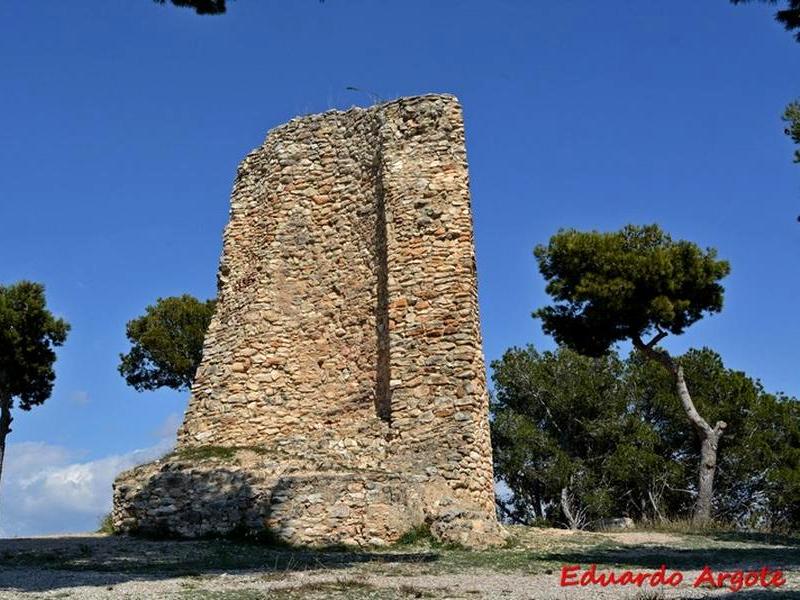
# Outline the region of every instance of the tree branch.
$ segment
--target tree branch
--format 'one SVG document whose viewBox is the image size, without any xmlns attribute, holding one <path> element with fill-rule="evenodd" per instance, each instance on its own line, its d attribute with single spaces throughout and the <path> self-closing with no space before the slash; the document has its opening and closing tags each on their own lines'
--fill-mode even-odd
<svg viewBox="0 0 800 600">
<path fill-rule="evenodd" d="M 676 380 L 679 396 L 684 409 L 689 419 L 696 428 L 701 431 L 704 436 L 712 435 L 715 433 L 704 419 L 700 416 L 695 407 L 687 388 L 682 367 L 678 366 L 676 372 Z M 722 424 L 724 429 L 725 424 L 720 422 L 716 425 Z"/>
<path fill-rule="evenodd" d="M 671 357 L 665 352 L 660 352 L 654 349 L 656 344 L 662 339 L 668 335 L 667 332 L 661 331 L 648 343 L 644 343 L 639 335 L 632 337 L 632 341 L 635 348 L 641 352 L 646 356 L 662 364 L 673 377 L 677 377 L 677 369 L 675 364 Z"/>
<path fill-rule="evenodd" d="M 657 329 L 658 333 L 651 340 L 647 345 L 649 348 L 653 348 L 657 345 L 659 341 L 668 336 L 668 332 L 663 330 L 659 327 Z"/>
<path fill-rule="evenodd" d="M 632 340 L 634 347 L 648 357 L 661 363 L 674 378 L 680 400 L 686 414 L 692 425 L 696 428 L 703 439 L 710 436 L 721 435 L 727 424 L 722 421 L 717 422 L 714 429 L 700 416 L 692 400 L 686 384 L 682 367 L 674 361 L 666 351 L 655 350 L 655 345 L 669 334 L 659 328 L 656 336 L 648 343 L 644 343 L 639 335 L 634 336 Z"/>
<path fill-rule="evenodd" d="M 508 508 L 499 498 L 495 498 L 495 503 L 498 510 L 504 515 L 514 524 L 520 524 L 524 525 L 527 524 Z"/>
</svg>

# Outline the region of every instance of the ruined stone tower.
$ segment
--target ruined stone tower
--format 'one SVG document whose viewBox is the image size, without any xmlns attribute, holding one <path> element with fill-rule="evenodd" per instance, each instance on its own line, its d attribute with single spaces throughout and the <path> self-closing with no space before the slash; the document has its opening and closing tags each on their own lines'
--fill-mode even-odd
<svg viewBox="0 0 800 600">
<path fill-rule="evenodd" d="M 430 94 L 373 106 L 298 118 L 271 131 L 263 145 L 244 158 L 236 178 L 218 278 L 218 305 L 205 340 L 203 357 L 174 455 L 123 474 L 115 485 L 115 522 L 122 530 L 159 529 L 186 536 L 267 528 L 289 542 L 378 544 L 392 541 L 425 520 L 441 538 L 466 543 L 497 538 L 485 378 L 479 323 L 470 201 L 462 113 L 455 97 Z"/>
</svg>

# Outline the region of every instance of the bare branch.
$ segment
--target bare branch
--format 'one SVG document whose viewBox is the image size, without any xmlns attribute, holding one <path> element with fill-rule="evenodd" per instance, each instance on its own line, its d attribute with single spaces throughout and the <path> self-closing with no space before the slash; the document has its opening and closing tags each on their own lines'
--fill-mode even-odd
<svg viewBox="0 0 800 600">
<path fill-rule="evenodd" d="M 695 428 L 699 430 L 704 438 L 714 433 L 711 428 L 705 420 L 701 417 L 697 411 L 687 388 L 682 367 L 678 366 L 675 374 L 678 393 L 681 403 L 687 416 Z"/>
<path fill-rule="evenodd" d="M 647 342 L 647 347 L 652 349 L 663 339 L 669 335 L 668 332 L 663 330 L 659 327 L 657 327 L 658 334 L 652 338 L 648 344 Z"/>
<path fill-rule="evenodd" d="M 648 344 L 644 343 L 639 335 L 634 336 L 632 340 L 634 347 L 648 357 L 659 362 L 676 378 L 677 372 L 676 365 L 670 356 L 664 351 L 659 351 L 654 349 L 654 344 L 664 338 L 667 334 L 663 332 L 656 335 L 652 341 Z"/>
</svg>

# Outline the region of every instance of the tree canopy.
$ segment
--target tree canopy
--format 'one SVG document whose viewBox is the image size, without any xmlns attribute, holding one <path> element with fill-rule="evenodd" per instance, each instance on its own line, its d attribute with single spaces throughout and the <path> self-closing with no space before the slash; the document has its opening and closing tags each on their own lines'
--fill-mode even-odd
<svg viewBox="0 0 800 600">
<path fill-rule="evenodd" d="M 41 284 L 25 281 L 9 286 L 0 286 L 0 476 L 4 457 L 6 436 L 11 432 L 12 412 L 15 397 L 20 409 L 27 411 L 43 403 L 50 397 L 55 379 L 54 365 L 56 356 L 54 348 L 64 343 L 70 327 L 63 319 L 57 318 L 46 308 L 45 291 Z"/>
<path fill-rule="evenodd" d="M 153 390 L 162 387 L 184 390 L 190 389 L 196 371 L 202 357 L 203 341 L 215 308 L 215 300 L 201 301 L 188 294 L 177 297 L 159 298 L 154 305 L 147 306 L 145 314 L 128 322 L 126 329 L 127 336 L 132 346 L 128 354 L 121 354 L 118 370 L 128 383 L 138 391 Z"/>
<path fill-rule="evenodd" d="M 194 9 L 197 14 L 202 15 L 214 15 L 226 13 L 226 0 L 169 0 L 174 5 L 180 7 L 188 7 Z M 156 3 L 165 4 L 167 0 L 154 0 Z"/>
<path fill-rule="evenodd" d="M 794 143 L 800 145 L 800 101 L 794 101 L 788 105 L 784 113 L 783 118 L 787 125 L 785 131 L 786 134 L 791 137 Z M 800 163 L 800 149 L 796 149 L 794 156 L 794 160 L 796 163 Z"/>
<path fill-rule="evenodd" d="M 713 426 L 701 416 L 693 402 L 682 368 L 658 343 L 669 334 L 679 334 L 706 314 L 721 311 L 724 291 L 719 281 L 729 273 L 729 263 L 717 259 L 715 249 L 703 250 L 689 241 L 674 241 L 656 225 L 640 226 L 628 225 L 619 231 L 607 233 L 562 230 L 552 237 L 547 246 L 537 246 L 535 252 L 541 273 L 548 282 L 546 290 L 557 303 L 534 311 L 534 316 L 542 319 L 545 332 L 551 334 L 561 344 L 588 356 L 602 356 L 617 342 L 628 338 L 643 356 L 662 366 L 672 378 L 679 401 L 690 424 L 703 441 L 698 475 L 699 489 L 694 520 L 698 523 L 711 519 L 714 478 L 718 445 L 727 423 L 719 419 Z M 642 338 L 650 334 L 649 342 Z"/>
<path fill-rule="evenodd" d="M 726 423 L 725 435 L 720 441 L 713 503 L 716 517 L 743 527 L 760 525 L 783 526 L 797 522 L 800 494 L 787 488 L 782 490 L 778 484 L 786 470 L 800 474 L 800 421 L 796 420 L 800 412 L 796 399 L 766 392 L 760 382 L 743 372 L 726 367 L 720 355 L 707 348 L 690 350 L 674 360 L 681 365 L 692 391 L 692 398 L 698 411 L 710 421 L 722 421 Z M 628 360 L 627 385 L 636 390 L 638 411 L 657 429 L 665 447 L 670 448 L 670 461 L 680 465 L 687 478 L 680 487 L 696 492 L 696 486 L 688 476 L 700 459 L 701 440 L 696 431 L 685 428 L 685 413 L 675 400 L 674 383 L 664 370 L 635 352 Z M 675 504 L 671 510 L 686 510 L 684 504 Z M 681 500 L 688 502 L 689 498 L 684 495 Z"/>
<path fill-rule="evenodd" d="M 724 289 L 718 282 L 730 272 L 728 262 L 717 259 L 715 249 L 703 250 L 689 241 L 674 241 L 656 225 L 638 226 L 628 225 L 620 231 L 608 233 L 562 230 L 552 237 L 548 245 L 538 245 L 534 252 L 547 285 L 546 290 L 558 303 L 533 312 L 542 321 L 544 330 L 560 343 L 589 356 L 597 356 L 607 351 L 612 344 L 625 339 L 636 339 L 654 330 L 679 334 L 707 313 L 719 312 L 722 307 Z"/>
<path fill-rule="evenodd" d="M 624 514 L 642 518 L 650 504 L 646 493 L 661 486 L 664 478 L 677 486 L 682 480 L 669 458 L 669 453 L 653 430 L 631 407 L 625 384 L 625 364 L 613 352 L 595 360 L 564 348 L 551 352 L 539 352 L 530 347 L 524 349 L 512 348 L 498 361 L 492 363 L 495 392 L 491 402 L 493 455 L 496 476 L 508 485 L 513 495 L 501 503 L 502 510 L 512 521 L 529 524 L 539 521 L 568 524 L 571 528 L 581 528 L 599 518 Z"/>
<path fill-rule="evenodd" d="M 785 0 L 786 4 L 786 8 L 779 10 L 775 15 L 775 19 L 784 26 L 787 31 L 791 31 L 800 30 L 800 4 L 800 0 Z M 752 2 L 754 0 L 730 0 L 734 4 L 743 4 Z M 758 0 L 759 2 L 773 4 L 778 4 L 780 0 Z M 800 42 L 800 31 L 796 35 L 796 39 Z"/>
<path fill-rule="evenodd" d="M 0 398 L 18 399 L 21 410 L 29 410 L 34 406 L 41 404 L 50 396 L 55 378 L 54 365 L 56 358 L 54 348 L 64 343 L 70 327 L 63 319 L 57 318 L 47 309 L 44 286 L 37 283 L 24 281 L 8 286 L 0 286 Z"/>
<path fill-rule="evenodd" d="M 512 521 L 529 524 L 544 521 L 555 525 L 569 522 L 562 505 L 562 489 L 566 489 L 571 514 L 583 527 L 600 518 L 623 516 L 646 521 L 686 518 L 692 510 L 698 491 L 695 474 L 703 440 L 687 426 L 685 416 L 675 399 L 673 382 L 665 370 L 636 351 L 623 361 L 613 351 L 595 360 L 561 347 L 554 352 L 538 352 L 530 347 L 525 349 L 513 348 L 492 364 L 495 392 L 491 403 L 493 452 L 496 476 L 506 483 L 512 494 L 501 501 L 502 512 Z M 739 526 L 783 527 L 797 523 L 800 511 L 800 406 L 795 399 L 767 393 L 758 381 L 726 367 L 718 354 L 704 347 L 675 358 L 686 372 L 698 409 L 709 417 L 729 422 L 719 450 L 717 482 L 713 500 L 716 517 Z"/>
</svg>

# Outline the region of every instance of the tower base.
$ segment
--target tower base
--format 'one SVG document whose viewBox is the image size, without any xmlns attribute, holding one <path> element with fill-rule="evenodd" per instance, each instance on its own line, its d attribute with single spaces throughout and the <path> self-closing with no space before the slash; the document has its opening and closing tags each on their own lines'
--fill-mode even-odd
<svg viewBox="0 0 800 600">
<path fill-rule="evenodd" d="M 405 533 L 427 525 L 434 538 L 443 543 L 479 548 L 502 544 L 507 536 L 497 522 L 456 494 L 444 479 L 436 475 L 408 475 L 377 471 L 312 471 L 297 461 L 268 458 L 251 449 L 218 448 L 205 451 L 211 456 L 201 456 L 203 448 L 183 455 L 179 453 L 120 474 L 114 485 L 113 525 L 118 532 L 186 538 L 239 535 L 267 538 L 289 544 L 316 547 L 343 545 L 358 547 L 378 547 L 397 542 Z"/>
</svg>

